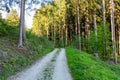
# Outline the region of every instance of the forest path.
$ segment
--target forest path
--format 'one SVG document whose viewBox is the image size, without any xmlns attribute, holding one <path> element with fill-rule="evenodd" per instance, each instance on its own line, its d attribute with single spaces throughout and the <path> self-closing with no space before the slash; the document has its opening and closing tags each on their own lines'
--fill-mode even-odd
<svg viewBox="0 0 120 80">
<path fill-rule="evenodd" d="M 28 68 L 23 71 L 16 74 L 16 75 L 11 76 L 6 80 L 73 80 L 69 71 L 68 67 L 65 53 L 65 49 L 61 48 L 62 49 L 56 49 L 52 52 L 46 55 L 43 59 L 39 60 L 34 64 Z"/>
</svg>

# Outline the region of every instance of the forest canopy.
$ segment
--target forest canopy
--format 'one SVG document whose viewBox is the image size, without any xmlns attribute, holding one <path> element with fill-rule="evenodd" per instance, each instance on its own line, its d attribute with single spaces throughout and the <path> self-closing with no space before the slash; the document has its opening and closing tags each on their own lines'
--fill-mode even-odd
<svg viewBox="0 0 120 80">
<path fill-rule="evenodd" d="M 44 6 L 42 6 L 38 9 L 37 10 L 34 16 L 33 23 L 33 28 L 32 28 L 34 33 L 39 36 L 46 36 L 51 40 L 54 42 L 54 46 L 68 46 L 70 45 L 75 47 L 79 49 L 93 54 L 97 53 L 100 57 L 104 59 L 108 59 L 113 56 L 117 58 L 117 54 L 120 54 L 120 13 L 120 7 L 119 2 L 120 0 L 89 0 L 91 1 L 85 0 L 53 0 L 53 2 L 51 3 L 49 3 Z M 118 60 L 116 59 L 115 59 L 116 61 Z M 57 44 L 55 43 L 58 42 Z"/>
</svg>

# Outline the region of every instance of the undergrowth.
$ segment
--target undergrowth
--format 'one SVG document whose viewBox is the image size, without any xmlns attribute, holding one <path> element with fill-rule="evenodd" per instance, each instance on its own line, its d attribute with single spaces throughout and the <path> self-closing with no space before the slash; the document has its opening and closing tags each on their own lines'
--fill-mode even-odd
<svg viewBox="0 0 120 80">
<path fill-rule="evenodd" d="M 27 37 L 27 42 L 26 46 L 24 43 L 24 48 L 22 49 L 18 49 L 17 46 L 19 35 L 19 27 L 17 26 L 11 26 L 6 24 L 8 23 L 4 21 L 6 20 L 0 19 L 0 54 L 1 52 L 0 57 L 0 80 L 7 80 L 7 78 L 11 75 L 15 74 L 17 72 L 22 70 L 26 67 L 30 65 L 37 60 L 37 59 L 42 57 L 49 52 L 53 50 L 53 47 L 51 43 L 47 38 L 43 37 L 39 37 L 35 35 L 29 30 L 28 29 L 26 33 Z"/>
</svg>

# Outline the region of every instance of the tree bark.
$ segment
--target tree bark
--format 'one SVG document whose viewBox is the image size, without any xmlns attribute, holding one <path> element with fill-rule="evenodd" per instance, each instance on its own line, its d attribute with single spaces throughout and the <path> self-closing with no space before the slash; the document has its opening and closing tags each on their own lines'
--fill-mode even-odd
<svg viewBox="0 0 120 80">
<path fill-rule="evenodd" d="M 66 24 L 66 30 L 65 28 L 66 36 L 66 47 L 68 44 L 68 29 Z"/>
<path fill-rule="evenodd" d="M 21 4 L 20 15 L 20 24 L 19 37 L 18 47 L 21 48 L 19 47 L 23 47 L 23 42 L 22 44 L 23 40 L 23 34 L 24 22 L 24 0 L 21 0 Z"/>
<path fill-rule="evenodd" d="M 59 42 L 61 39 L 61 29 L 60 20 L 59 23 Z"/>
<path fill-rule="evenodd" d="M 97 28 L 96 17 L 96 9 L 94 12 L 93 18 L 94 16 L 94 26 L 95 38 L 95 44 L 97 44 L 97 34 L 98 36 L 97 32 Z M 95 52 L 94 50 L 95 54 L 99 54 L 97 52 L 97 45 L 95 45 Z"/>
<path fill-rule="evenodd" d="M 77 21 L 77 13 L 75 16 L 75 32 L 77 36 L 78 34 L 78 27 L 77 24 L 78 26 Z M 77 11 L 77 5 L 76 7 L 76 13 Z"/>
<path fill-rule="evenodd" d="M 105 7 L 105 0 L 102 0 L 102 4 L 103 8 L 102 10 L 103 14 L 103 30 L 104 32 L 103 37 L 104 35 L 103 42 L 105 44 L 103 44 L 105 48 L 104 49 L 104 53 L 107 53 L 107 49 L 106 36 L 107 38 L 106 33 L 106 16 L 105 12 L 106 14 Z"/>
<path fill-rule="evenodd" d="M 55 17 L 54 18 L 55 14 L 54 16 L 55 9 L 53 4 L 53 39 L 54 43 L 53 41 L 54 47 L 56 47 L 56 28 Z"/>
<path fill-rule="evenodd" d="M 88 51 L 89 47 L 89 43 L 90 35 L 90 27 L 89 18 L 88 14 L 89 16 L 88 11 L 87 9 L 87 15 L 85 17 L 85 21 L 86 19 L 85 24 L 85 35 L 86 43 L 82 45 L 86 46 L 85 47 L 85 51 Z"/>
<path fill-rule="evenodd" d="M 79 4 L 78 6 L 79 1 L 78 0 L 76 1 L 77 3 L 77 17 L 78 29 L 78 47 L 80 51 L 81 49 L 81 34 L 80 25 L 80 21 L 79 8 Z"/>
<path fill-rule="evenodd" d="M 61 34 L 62 42 L 62 47 L 64 47 L 64 36 L 63 38 L 64 34 L 64 30 L 62 26 Z"/>
<path fill-rule="evenodd" d="M 114 62 L 117 63 L 117 55 L 116 48 L 116 44 L 115 31 L 115 27 L 114 14 L 114 1 L 112 0 L 110 0 L 110 5 L 111 11 L 110 9 L 111 13 L 111 26 L 112 38 L 112 42 L 113 50 L 114 58 Z"/>
<path fill-rule="evenodd" d="M 85 17 L 86 22 L 85 23 L 85 38 L 88 39 L 89 39 L 90 35 L 90 31 L 89 28 L 90 30 L 89 18 L 89 13 L 87 8 L 86 12 L 87 10 L 87 15 Z"/>
<path fill-rule="evenodd" d="M 23 0 L 23 22 L 22 20 L 23 26 L 22 24 L 23 28 L 22 35 L 24 43 L 26 43 L 27 39 L 26 41 L 26 37 L 25 24 L 25 0 Z"/>
<path fill-rule="evenodd" d="M 60 39 L 61 35 L 61 22 L 60 11 L 60 6 L 59 8 L 59 25 L 58 23 L 59 27 L 59 43 L 61 39 L 61 37 Z M 60 0 L 59 3 L 60 5 Z"/>
<path fill-rule="evenodd" d="M 49 40 L 49 29 L 47 29 L 47 37 Z"/>
<path fill-rule="evenodd" d="M 54 48 L 56 45 L 56 33 L 55 22 L 54 23 Z"/>
<path fill-rule="evenodd" d="M 118 53 L 120 56 L 120 27 L 118 27 L 118 39 L 119 37 L 118 42 Z"/>
</svg>

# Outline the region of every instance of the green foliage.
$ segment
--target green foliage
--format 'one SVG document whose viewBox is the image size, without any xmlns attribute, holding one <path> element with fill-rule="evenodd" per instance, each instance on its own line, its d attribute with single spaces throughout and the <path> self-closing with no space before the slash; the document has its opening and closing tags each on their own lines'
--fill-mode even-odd
<svg viewBox="0 0 120 80">
<path fill-rule="evenodd" d="M 112 48 L 111 44 L 112 46 L 111 37 L 110 26 L 108 22 L 106 25 L 106 36 L 104 33 L 103 27 L 103 23 L 101 23 L 101 24 L 97 26 L 97 36 L 96 36 L 94 31 L 91 31 L 90 38 L 88 39 L 82 38 L 82 44 L 84 49 L 83 50 L 93 54 L 94 53 L 98 53 L 101 58 L 104 59 L 109 59 L 109 57 L 111 57 L 112 52 Z"/>
<path fill-rule="evenodd" d="M 78 39 L 76 35 L 73 42 L 72 40 L 72 43 L 69 45 L 74 48 L 78 48 Z M 84 41 L 86 40 L 81 39 Z M 83 41 L 82 43 L 84 43 Z"/>
<path fill-rule="evenodd" d="M 28 48 L 29 47 L 26 52 L 25 50 L 20 51 L 20 52 L 15 50 L 14 52 L 14 47 L 10 48 L 11 47 L 6 48 L 9 49 L 8 53 L 10 53 L 8 54 L 12 56 L 8 59 L 3 59 L 2 65 L 3 69 L 2 73 L 1 71 L 0 74 L 0 80 L 3 79 L 1 80 L 6 80 L 10 75 L 14 74 L 19 71 L 23 70 L 24 68 L 28 66 L 34 62 L 39 58 L 43 57 L 45 55 L 49 52 L 53 50 L 52 45 L 46 38 L 40 38 L 37 36 L 36 36 L 30 32 L 28 31 L 27 33 Z M 5 48 L 4 45 L 3 48 Z M 0 47 L 1 49 L 1 45 Z"/>
<path fill-rule="evenodd" d="M 39 36 L 43 36 L 47 35 L 47 31 L 49 30 L 50 20 L 51 22 L 50 18 L 50 14 L 49 16 L 48 12 L 49 14 L 52 7 L 51 5 L 47 5 L 46 7 L 40 7 L 36 12 L 34 16 L 33 23 L 33 29 L 32 29 L 35 34 Z"/>
<path fill-rule="evenodd" d="M 76 32 L 77 30 L 75 28 L 77 24 L 78 15 L 77 12 L 77 7 L 78 5 L 80 9 L 79 14 L 80 21 L 81 36 L 80 34 L 81 39 L 82 49 L 83 50 L 90 53 L 99 53 L 100 57 L 104 59 L 109 59 L 107 58 L 111 57 L 112 50 L 111 39 L 113 37 L 109 36 L 111 35 L 111 28 L 109 24 L 111 23 L 110 20 L 110 7 L 109 9 L 110 4 L 109 1 L 111 0 L 104 0 L 105 2 L 105 18 L 107 23 L 105 27 L 106 27 L 107 35 L 105 37 L 105 34 L 103 26 L 102 21 L 104 21 L 103 16 L 103 7 L 102 0 L 66 0 L 67 5 L 66 22 L 66 26 L 68 26 L 68 43 L 72 43 L 71 45 L 75 47 L 78 47 L 78 43 L 79 41 L 74 37 L 73 36 L 71 41 L 71 33 L 75 36 L 77 35 L 78 38 L 78 32 Z M 118 30 L 120 26 L 120 9 L 119 11 L 120 7 L 119 2 L 120 0 L 116 0 L 114 1 L 115 5 L 115 19 L 116 37 L 116 41 L 120 40 L 117 38 L 119 34 L 118 31 Z M 96 37 L 94 32 L 93 29 L 94 20 L 93 17 L 95 13 L 96 15 L 96 23 L 98 26 L 98 37 L 97 35 L 98 40 L 96 42 Z M 107 44 L 106 51 L 105 49 L 105 45 Z M 75 2 L 79 1 L 78 2 L 78 3 Z M 117 52 L 118 54 L 118 51 Z"/>
<path fill-rule="evenodd" d="M 39 37 L 32 33 L 31 30 L 29 30 L 26 32 L 27 36 L 27 45 L 24 45 L 24 49 L 17 49 L 16 45 L 18 40 L 18 36 L 19 32 L 18 27 L 15 27 L 7 24 L 9 23 L 5 21 L 6 20 L 1 19 L 0 24 L 0 29 L 2 29 L 2 31 L 0 31 L 1 35 L 0 33 L 0 53 L 7 52 L 8 59 L 7 57 L 2 57 L 2 64 L 0 64 L 1 67 L 2 65 L 2 71 L 0 71 L 0 80 L 7 80 L 7 79 L 10 75 L 14 74 L 19 71 L 23 70 L 24 68 L 28 66 L 34 62 L 39 58 L 43 57 L 45 55 L 49 52 L 53 50 L 53 47 L 50 41 L 45 37 Z M 0 56 L 1 58 L 1 54 Z"/>
<path fill-rule="evenodd" d="M 3 72 L 0 73 L 0 75 L 4 76 L 2 77 L 0 77 L 2 80 L 6 80 L 6 79 L 9 75 L 14 73 L 22 69 L 29 64 L 29 61 L 26 59 L 28 58 L 26 58 L 21 55 L 17 55 L 17 56 L 12 57 L 8 60 L 6 59 L 3 63 L 2 61 L 3 70 L 4 68 Z"/>
<path fill-rule="evenodd" d="M 32 32 L 31 30 L 27 32 L 27 38 L 30 44 L 36 46 L 41 46 L 41 48 L 52 48 L 53 47 L 51 43 L 47 38 L 43 36 L 44 37 L 39 37 L 33 33 Z M 31 39 L 32 38 L 34 39 Z M 38 45 L 39 44 L 41 45 Z M 50 45 L 52 46 L 49 46 Z"/>
<path fill-rule="evenodd" d="M 68 61 L 68 62 L 72 75 L 74 79 L 75 80 L 120 80 L 120 72 L 119 74 L 120 70 L 120 65 L 110 65 L 102 61 L 96 59 L 96 58 L 89 54 L 87 54 L 83 52 L 81 52 L 75 49 L 70 48 L 66 48 L 67 55 Z"/>
<path fill-rule="evenodd" d="M 36 12 L 33 19 L 33 25 L 32 32 L 37 35 L 41 37 L 42 36 L 48 36 L 46 37 L 51 39 L 51 40 L 56 42 L 59 41 L 60 43 L 63 42 L 64 41 L 60 41 L 60 37 L 59 36 L 63 37 L 61 36 L 63 36 L 61 33 L 63 29 L 64 32 L 65 28 L 65 24 L 66 16 L 65 18 L 66 14 L 66 1 L 64 0 L 58 0 L 60 1 L 55 0 L 51 3 L 46 4 L 46 6 L 41 6 Z M 57 44 L 55 45 L 59 47 L 59 45 L 62 46 L 59 44 L 58 46 Z"/>
<path fill-rule="evenodd" d="M 16 27 L 12 25 L 8 25 L 8 21 L 7 23 L 4 19 L 0 19 L 0 37 L 5 37 L 6 36 L 11 37 L 15 35 L 19 33 L 17 33 L 18 29 L 17 27 L 16 29 Z M 12 35 L 12 36 L 11 36 L 11 35 Z"/>
<path fill-rule="evenodd" d="M 8 25 L 13 26 L 19 26 L 20 20 L 20 19 L 16 10 L 14 9 L 13 8 L 10 12 L 10 13 L 7 14 L 6 20 L 8 23 Z"/>
</svg>

